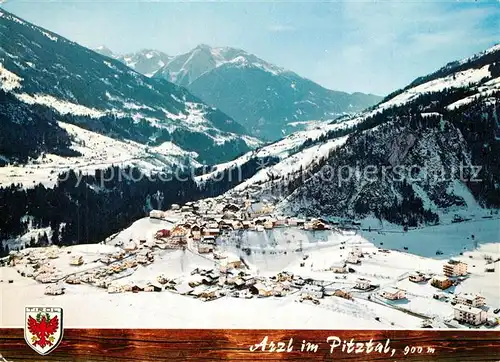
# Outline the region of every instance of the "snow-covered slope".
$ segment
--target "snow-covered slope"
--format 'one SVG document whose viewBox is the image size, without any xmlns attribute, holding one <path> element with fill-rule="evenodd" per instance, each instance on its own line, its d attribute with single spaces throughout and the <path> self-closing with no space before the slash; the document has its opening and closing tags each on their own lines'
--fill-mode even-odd
<svg viewBox="0 0 500 362">
<path fill-rule="evenodd" d="M 380 111 L 391 107 L 404 105 L 416 99 L 423 94 L 438 93 L 453 88 L 467 88 L 471 90 L 477 90 L 478 93 L 483 93 L 478 95 L 487 95 L 487 92 L 499 91 L 498 78 L 492 78 L 489 68 L 490 68 L 490 63 L 479 68 L 470 68 L 466 70 L 457 72 L 441 78 L 434 79 L 406 90 L 387 101 L 377 106 L 375 110 Z M 486 79 L 490 80 L 486 82 L 481 82 Z"/>
<path fill-rule="evenodd" d="M 296 173 L 301 169 L 307 169 L 313 160 L 327 155 L 346 140 L 345 136 L 333 137 L 336 135 L 348 134 L 353 130 L 355 126 L 361 122 L 362 117 L 353 117 L 341 121 L 332 123 L 326 122 L 318 124 L 314 127 L 307 130 L 296 132 L 278 141 L 253 150 L 232 161 L 217 165 L 207 173 L 197 177 L 197 181 L 201 183 L 212 178 L 217 179 L 221 173 L 242 167 L 245 164 L 252 160 L 256 160 L 258 165 L 255 175 L 241 184 L 237 186 L 238 191 L 256 183 L 260 184 L 271 179 L 276 175 L 286 176 Z M 274 159 L 278 162 L 270 166 L 270 159 Z M 333 139 L 322 143 L 329 138 Z"/>
<path fill-rule="evenodd" d="M 423 222 L 436 222 L 438 216 L 450 218 L 465 211 L 487 214 L 482 207 L 500 208 L 500 124 L 497 113 L 499 103 L 500 49 L 495 47 L 485 52 L 458 63 L 457 68 L 435 73 L 441 75 L 418 78 L 426 79 L 395 93 L 371 109 L 352 117 L 320 125 L 315 129 L 295 133 L 277 142 L 248 153 L 233 162 L 220 165 L 210 173 L 199 177 L 198 182 L 205 182 L 255 161 L 253 172 L 240 181 L 233 191 L 243 192 L 253 185 L 263 193 L 287 198 L 281 203 L 282 210 L 296 214 L 362 217 L 371 214 L 396 223 L 413 225 Z"/>
<path fill-rule="evenodd" d="M 0 168 L 0 187 L 15 184 L 21 184 L 28 187 L 39 182 L 48 187 L 53 187 L 56 183 L 60 174 L 70 170 L 78 170 L 84 174 L 93 174 L 95 170 L 104 169 L 113 166 L 134 166 L 142 170 L 147 174 L 154 172 L 159 172 L 165 168 L 176 166 L 188 158 L 194 166 L 200 165 L 195 161 L 197 154 L 193 152 L 188 152 L 168 141 L 154 147 L 149 147 L 136 142 L 125 140 L 118 140 L 86 130 L 75 125 L 58 121 L 58 126 L 67 132 L 72 140 L 69 148 L 77 152 L 80 156 L 66 157 L 49 153 L 45 153 L 41 156 L 23 165 L 10 165 Z"/>
<path fill-rule="evenodd" d="M 0 86 L 2 90 L 12 93 L 21 101 L 32 106 L 41 105 L 47 108 L 64 122 L 76 124 L 83 128 L 115 138 L 124 138 L 144 144 L 155 146 L 169 141 L 186 150 L 198 153 L 200 161 L 212 163 L 229 159 L 250 149 L 258 141 L 249 139 L 244 128 L 222 112 L 205 104 L 186 90 L 163 80 L 151 79 L 135 71 L 116 60 L 96 53 L 64 38 L 27 22 L 1 9 L 0 14 Z M 155 55 L 146 52 L 143 56 Z M 37 107 L 37 112 L 44 108 Z"/>
<path fill-rule="evenodd" d="M 500 172 L 499 163 L 500 145 L 498 136 L 500 132 L 497 113 L 500 98 L 499 75 L 500 49 L 496 47 L 468 61 L 458 62 L 459 66 L 440 77 L 428 77 L 426 82 L 419 82 L 383 102 L 365 114 L 357 132 L 353 133 L 342 147 L 326 159 L 322 168 L 302 182 L 298 181 L 292 188 L 293 192 L 283 205 L 285 209 L 308 213 L 357 216 L 370 214 L 399 223 L 413 225 L 423 222 L 436 222 L 440 216 L 460 214 L 465 210 L 475 213 L 482 207 L 500 208 Z M 366 172 L 369 167 L 372 171 L 368 177 Z"/>
<path fill-rule="evenodd" d="M 165 79 L 185 87 L 204 101 L 219 108 L 252 131 L 255 135 L 270 140 L 276 140 L 289 133 L 306 128 L 311 121 L 331 119 L 347 113 L 359 111 L 379 101 L 380 97 L 359 93 L 350 94 L 326 89 L 315 83 L 296 74 L 269 63 L 240 49 L 228 48 L 215 48 L 204 45 L 200 45 L 188 53 L 177 56 L 156 73 L 155 78 Z"/>
<path fill-rule="evenodd" d="M 488 242 L 495 239 L 496 224 L 493 219 L 476 224 L 479 245 L 475 245 L 469 237 L 470 225 L 447 225 L 394 233 L 362 232 L 358 235 L 343 235 L 334 231 L 314 232 L 291 228 L 279 228 L 263 233 L 250 231 L 246 237 L 238 237 L 241 248 L 236 248 L 236 242 L 219 243 L 222 252 L 228 251 L 236 253 L 256 268 L 249 271 L 255 277 L 264 280 L 282 271 L 298 276 L 324 282 L 328 290 L 339 289 L 351 292 L 353 300 L 331 297 L 321 298 L 318 305 L 296 302 L 302 292 L 298 290 L 284 296 L 246 299 L 227 296 L 207 303 L 190 296 L 180 295 L 167 290 L 155 293 L 109 293 L 104 289 L 84 283 L 77 285 L 64 284 L 65 294 L 58 296 L 44 295 L 45 285 L 20 274 L 31 269 L 21 262 L 12 267 L 0 267 L 0 277 L 13 283 L 0 283 L 0 291 L 4 297 L 2 326 L 20 327 L 24 322 L 22 314 L 14 312 L 22 305 L 28 303 L 50 305 L 56 302 L 68 312 L 67 326 L 74 328 L 115 326 L 126 328 L 162 328 L 167 319 L 171 328 L 332 328 L 354 329 L 367 328 L 380 329 L 421 328 L 423 319 L 433 319 L 434 328 L 449 328 L 453 313 L 453 304 L 432 297 L 438 291 L 428 283 L 413 283 L 408 280 L 409 274 L 418 270 L 430 276 L 439 276 L 442 272 L 444 258 L 452 257 L 469 265 L 469 277 L 443 293 L 450 298 L 461 292 L 479 293 L 486 298 L 488 316 L 494 317 L 493 310 L 500 304 L 498 261 L 495 273 L 485 273 L 486 258 L 497 259 L 500 255 L 500 244 Z M 180 283 L 196 278 L 190 273 L 196 269 L 214 269 L 218 262 L 190 251 L 174 250 L 169 251 L 155 250 L 153 263 L 131 270 L 131 274 L 115 280 L 114 285 L 146 284 L 155 281 L 161 275 Z M 121 247 L 99 244 L 93 245 L 85 244 L 61 248 L 28 248 L 21 253 L 42 260 L 49 255 L 58 257 L 49 261 L 59 275 L 65 276 L 77 272 L 90 273 L 107 268 L 99 259 L 120 251 Z M 109 244 L 127 243 L 131 240 L 150 240 L 158 229 L 168 226 L 167 221 L 145 218 L 138 221 L 112 238 Z M 326 270 L 354 246 L 364 253 L 360 263 L 352 266 L 352 273 L 338 274 Z M 380 292 L 389 286 L 406 290 L 407 298 L 403 303 L 393 303 L 380 297 Z M 354 289 L 357 278 L 364 278 L 379 287 L 370 293 Z M 80 266 L 70 266 L 70 259 L 76 255 L 82 256 L 84 264 Z M 135 308 L 149 311 L 142 314 L 132 313 L 129 319 L 122 316 L 130 312 L 131 305 Z M 445 255 L 437 257 L 434 252 L 438 246 L 443 248 Z M 384 252 L 378 247 L 381 241 L 390 251 Z M 307 315 L 307 318 L 290 318 L 290 315 Z M 410 251 L 402 251 L 403 246 L 409 246 Z M 250 256 L 241 250 L 252 250 Z M 225 286 L 225 291 L 233 291 L 231 287 Z M 242 309 L 256 313 L 241 313 Z M 304 248 L 300 251 L 296 250 L 300 244 Z"/>
</svg>

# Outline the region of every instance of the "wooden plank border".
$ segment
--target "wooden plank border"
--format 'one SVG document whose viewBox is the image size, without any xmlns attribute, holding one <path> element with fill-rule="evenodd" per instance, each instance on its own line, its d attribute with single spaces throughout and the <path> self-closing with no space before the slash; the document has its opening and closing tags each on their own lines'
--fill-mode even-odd
<svg viewBox="0 0 500 362">
<path fill-rule="evenodd" d="M 0 353 L 6 361 L 136 361 L 193 360 L 198 361 L 221 360 L 244 360 L 248 361 L 263 360 L 304 360 L 319 359 L 323 360 L 370 361 L 500 361 L 500 332 L 496 331 L 420 330 L 392 330 L 388 331 L 372 330 L 253 330 L 230 329 L 206 330 L 190 329 L 186 330 L 170 329 L 65 329 L 62 342 L 53 352 L 45 356 L 40 356 L 25 343 L 23 329 L 0 329 Z M 270 342 L 275 342 L 277 347 L 282 347 L 286 351 L 270 352 Z M 378 349 L 368 353 L 366 343 L 371 340 L 374 347 L 380 344 Z M 341 347 L 352 339 L 358 344 L 351 347 L 355 349 L 348 352 L 348 345 Z M 330 343 L 342 343 L 331 352 Z M 267 337 L 266 351 L 262 351 L 262 341 Z M 341 340 L 334 339 L 327 343 L 327 338 L 332 336 Z M 283 345 L 276 344 L 283 341 Z M 315 352 L 315 345 L 319 346 Z M 302 350 L 303 341 L 306 341 Z"/>
</svg>

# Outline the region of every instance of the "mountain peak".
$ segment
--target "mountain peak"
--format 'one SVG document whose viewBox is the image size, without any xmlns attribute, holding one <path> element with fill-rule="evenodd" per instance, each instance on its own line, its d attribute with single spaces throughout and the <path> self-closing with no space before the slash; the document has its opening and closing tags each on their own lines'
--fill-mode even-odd
<svg viewBox="0 0 500 362">
<path fill-rule="evenodd" d="M 93 49 L 96 52 L 102 55 L 110 57 L 115 57 L 115 55 L 113 51 L 107 47 L 103 45 L 101 45 Z"/>
<path fill-rule="evenodd" d="M 110 49 L 103 45 L 101 45 L 99 46 L 94 49 L 101 51 L 110 51 Z"/>
<path fill-rule="evenodd" d="M 173 57 L 155 49 L 149 49 L 145 48 L 133 53 L 121 54 L 116 54 L 106 46 L 102 45 L 92 50 L 102 55 L 116 59 L 140 73 L 150 77 L 154 75 L 158 70 L 170 62 Z"/>
<path fill-rule="evenodd" d="M 168 64 L 157 72 L 154 77 L 162 78 L 186 88 L 212 106 L 222 109 L 234 119 L 245 125 L 258 137 L 273 140 L 281 134 L 295 131 L 312 120 L 330 120 L 347 112 L 350 113 L 359 111 L 378 102 L 380 97 L 359 93 L 352 95 L 341 92 L 333 92 L 292 72 L 267 62 L 253 54 L 240 49 L 229 47 L 212 47 L 205 44 L 200 44 L 189 52 L 176 57 Z"/>
<path fill-rule="evenodd" d="M 202 43 L 203 44 L 199 44 L 195 49 L 208 50 L 212 49 L 213 48 L 209 45 Z"/>
<path fill-rule="evenodd" d="M 276 74 L 286 71 L 279 67 L 272 65 L 252 54 L 240 49 L 229 47 L 213 47 L 206 44 L 200 44 L 187 53 L 177 56 L 164 67 L 157 72 L 155 76 L 160 78 L 164 78 L 172 82 L 185 87 L 192 83 L 201 76 L 222 66 L 245 68 L 259 68 L 264 71 Z"/>
</svg>

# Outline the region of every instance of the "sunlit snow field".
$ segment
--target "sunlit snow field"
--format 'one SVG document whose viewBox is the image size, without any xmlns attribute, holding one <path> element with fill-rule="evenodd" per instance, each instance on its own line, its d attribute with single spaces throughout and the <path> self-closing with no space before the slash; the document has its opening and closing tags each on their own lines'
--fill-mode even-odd
<svg viewBox="0 0 500 362">
<path fill-rule="evenodd" d="M 351 290 L 357 278 L 364 277 L 381 286 L 396 286 L 407 290 L 409 300 L 398 306 L 410 311 L 434 317 L 438 321 L 450 320 L 454 311 L 449 304 L 431 298 L 436 289 L 428 285 L 420 285 L 408 282 L 407 275 L 416 270 L 441 275 L 443 259 L 453 256 L 469 264 L 470 277 L 453 291 L 479 292 L 485 296 L 487 303 L 492 309 L 500 307 L 500 269 L 497 261 L 495 273 L 484 273 L 484 254 L 500 259 L 500 244 L 498 220 L 482 220 L 476 222 L 430 227 L 402 233 L 363 232 L 363 236 L 350 233 L 342 234 L 326 231 L 312 233 L 297 229 L 276 229 L 272 232 L 251 232 L 242 241 L 239 250 L 230 239 L 221 244 L 221 249 L 237 252 L 245 258 L 253 274 L 267 277 L 283 269 L 301 276 L 324 280 L 334 287 Z M 421 328 L 421 318 L 390 307 L 386 304 L 367 301 L 363 293 L 354 294 L 354 302 L 333 296 L 324 298 L 319 305 L 296 302 L 296 296 L 242 299 L 227 296 L 211 302 L 206 302 L 165 291 L 158 293 L 136 293 L 108 294 L 105 290 L 87 285 L 66 285 L 66 294 L 59 296 L 44 296 L 45 285 L 20 276 L 13 267 L 2 267 L 0 273 L 1 307 L 1 326 L 23 326 L 24 305 L 38 305 L 61 306 L 65 310 L 65 327 L 221 328 L 275 328 L 362 329 Z M 215 267 L 214 260 L 186 251 L 159 251 L 153 264 L 140 268 L 125 280 L 138 281 L 152 280 L 162 273 L 171 277 L 186 277 L 196 267 L 209 269 Z M 342 259 L 352 246 L 360 246 L 365 254 L 361 265 L 350 265 L 356 272 L 347 274 L 346 279 L 337 279 L 335 273 L 322 271 L 324 267 Z M 114 237 L 124 241 L 141 235 L 150 239 L 159 222 L 145 217 Z M 86 256 L 110 251 L 111 245 L 78 245 L 70 248 Z M 68 271 L 72 270 L 64 256 L 57 264 Z M 470 238 L 471 233 L 475 234 L 479 249 L 473 250 L 475 244 Z M 401 250 L 382 253 L 377 250 L 381 247 Z M 435 252 L 438 247 L 444 254 L 436 257 Z M 251 254 L 241 250 L 251 246 Z M 402 251 L 404 245 L 409 247 L 408 252 Z M 14 283 L 5 283 L 12 278 Z M 302 251 L 295 251 L 302 245 Z"/>
</svg>

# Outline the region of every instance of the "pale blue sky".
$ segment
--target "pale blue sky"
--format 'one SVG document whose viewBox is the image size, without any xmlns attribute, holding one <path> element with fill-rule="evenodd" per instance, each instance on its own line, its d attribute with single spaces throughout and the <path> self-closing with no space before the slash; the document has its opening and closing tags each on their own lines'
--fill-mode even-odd
<svg viewBox="0 0 500 362">
<path fill-rule="evenodd" d="M 115 52 L 129 52 L 145 48 L 154 48 L 173 55 L 188 51 L 201 43 L 217 46 L 231 46 L 241 48 L 277 65 L 287 68 L 324 86 L 336 90 L 369 92 L 384 95 L 407 84 L 417 77 L 433 71 L 450 61 L 463 58 L 500 42 L 500 6 L 498 1 L 483 2 L 429 1 L 370 2 L 366 1 L 345 2 L 251 1 L 214 2 L 170 1 L 66 0 L 62 1 L 40 0 L 8 0 L 1 6 L 17 15 L 88 47 L 107 46 Z"/>
</svg>

